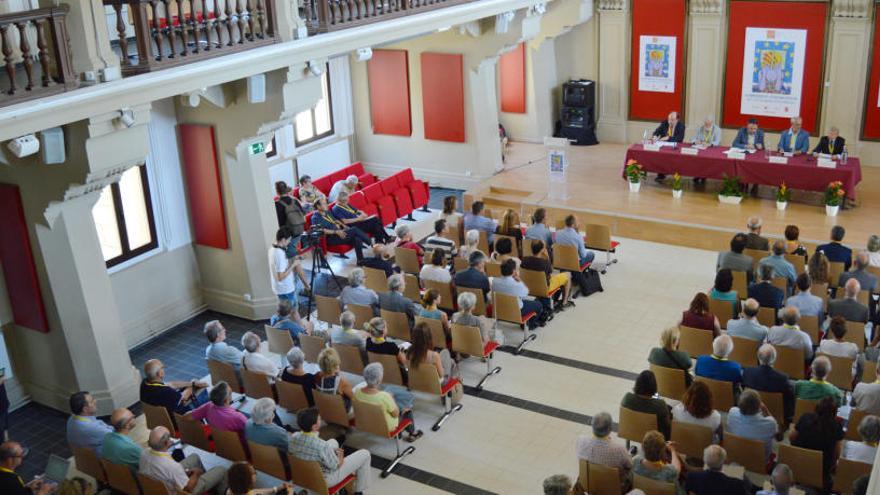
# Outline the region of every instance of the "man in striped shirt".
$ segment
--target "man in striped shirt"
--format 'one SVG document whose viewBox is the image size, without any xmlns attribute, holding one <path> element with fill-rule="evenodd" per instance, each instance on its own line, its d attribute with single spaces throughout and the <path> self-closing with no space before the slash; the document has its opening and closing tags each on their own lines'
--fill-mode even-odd
<svg viewBox="0 0 880 495">
<path fill-rule="evenodd" d="M 426 250 L 442 249 L 448 256 L 455 256 L 457 252 L 454 241 L 446 237 L 448 235 L 449 231 L 446 221 L 447 220 L 442 219 L 435 221 L 434 228 L 434 235 L 428 237 L 425 242 L 425 246 Z"/>
</svg>

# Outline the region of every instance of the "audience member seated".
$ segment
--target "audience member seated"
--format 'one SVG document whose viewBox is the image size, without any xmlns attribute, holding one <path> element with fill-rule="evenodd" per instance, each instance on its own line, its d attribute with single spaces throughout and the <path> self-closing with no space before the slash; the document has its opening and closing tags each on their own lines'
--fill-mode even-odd
<svg viewBox="0 0 880 495">
<path fill-rule="evenodd" d="M 653 348 L 650 353 L 648 359 L 649 363 L 662 367 L 680 369 L 684 371 L 686 375 L 686 385 L 690 382 L 689 371 L 692 365 L 692 361 L 687 352 L 679 350 L 680 331 L 678 326 L 666 328 L 661 334 L 660 340 L 661 346 Z"/>
<path fill-rule="evenodd" d="M 353 396 L 353 389 L 351 384 L 340 372 L 340 356 L 336 350 L 331 347 L 322 349 L 317 358 L 320 371 L 315 378 L 315 389 L 321 393 L 336 394 L 342 396 L 347 409 L 350 407 L 350 402 Z"/>
<path fill-rule="evenodd" d="M 772 253 L 758 262 L 758 269 L 760 270 L 765 266 L 769 266 L 773 269 L 772 277 L 781 277 L 786 279 L 788 288 L 794 286 L 797 275 L 795 268 L 785 257 L 786 252 L 785 247 L 785 242 L 781 240 L 776 240 L 773 244 Z"/>
<path fill-rule="evenodd" d="M 572 495 L 572 481 L 567 475 L 561 474 L 557 474 L 548 477 L 542 481 L 543 493 L 545 495 Z"/>
<path fill-rule="evenodd" d="M 434 222 L 434 233 L 425 240 L 425 247 L 435 251 L 439 250 L 453 258 L 457 254 L 457 250 L 455 246 L 455 242 L 447 237 L 449 234 L 449 228 L 446 220 L 441 219 Z"/>
<path fill-rule="evenodd" d="M 709 294 L 709 298 L 720 301 L 726 301 L 731 303 L 733 314 L 735 313 L 738 296 L 736 291 L 732 290 L 733 282 L 733 276 L 730 269 L 721 269 L 716 274 L 714 284 Z"/>
<path fill-rule="evenodd" d="M 247 441 L 251 441 L 255 443 L 269 446 L 273 446 L 286 453 L 289 438 L 287 430 L 273 423 L 273 418 L 275 415 L 275 403 L 271 398 L 266 397 L 255 400 L 251 413 L 251 418 L 247 420 L 245 427 L 245 437 Z"/>
<path fill-rule="evenodd" d="M 362 230 L 354 226 L 348 226 L 336 219 L 328 209 L 327 200 L 323 199 L 319 199 L 315 204 L 316 211 L 311 218 L 311 223 L 313 228 L 318 228 L 323 232 L 325 240 L 328 246 L 347 245 L 351 245 L 355 251 L 356 257 L 358 264 L 364 260 L 363 251 L 363 246 L 369 246 L 372 242 L 369 236 Z"/>
<path fill-rule="evenodd" d="M 720 325 L 716 316 L 709 311 L 709 301 L 708 296 L 701 292 L 696 294 L 692 300 L 688 309 L 682 312 L 682 317 L 678 325 L 685 326 L 698 329 L 712 331 L 713 336 L 718 336 L 720 332 Z"/>
<path fill-rule="evenodd" d="M 509 259 L 514 260 L 516 264 L 517 269 L 521 266 L 521 260 L 517 257 L 512 255 L 513 251 L 513 243 L 510 238 L 500 238 L 494 243 L 494 250 L 490 256 L 490 261 L 495 263 L 502 264 Z"/>
<path fill-rule="evenodd" d="M 457 299 L 457 303 L 459 311 L 453 314 L 450 323 L 480 328 L 481 339 L 484 347 L 490 341 L 494 341 L 503 344 L 503 332 L 494 327 L 491 320 L 482 316 L 473 315 L 473 311 L 477 303 L 476 295 L 470 292 L 460 292 Z"/>
<path fill-rule="evenodd" d="M 401 373 L 405 385 L 407 382 L 407 373 L 405 352 L 397 344 L 386 340 L 387 336 L 387 331 L 386 324 L 383 318 L 376 317 L 365 323 L 365 329 L 370 335 L 366 341 L 366 349 L 368 353 L 371 353 L 394 356 L 397 360 Z"/>
<path fill-rule="evenodd" d="M 756 391 L 748 389 L 741 393 L 736 407 L 732 407 L 729 412 L 727 418 L 726 432 L 744 438 L 763 441 L 765 449 L 765 458 L 770 460 L 773 440 L 777 432 L 777 422 L 765 405 Z"/>
<path fill-rule="evenodd" d="M 773 270 L 772 266 L 766 265 L 759 266 L 758 272 L 759 280 L 749 285 L 748 290 L 748 297 L 757 300 L 760 306 L 778 310 L 782 308 L 785 297 L 785 292 L 772 284 Z"/>
<path fill-rule="evenodd" d="M 478 246 L 480 237 L 479 234 L 479 230 L 474 229 L 466 231 L 464 238 L 464 243 L 459 250 L 458 256 L 467 260 L 471 254 L 479 250 Z"/>
<path fill-rule="evenodd" d="M 749 256 L 742 253 L 746 247 L 748 241 L 746 235 L 742 233 L 738 233 L 730 240 L 730 250 L 719 252 L 716 263 L 716 270 L 728 269 L 735 271 L 745 272 L 747 277 L 747 282 L 751 282 L 753 278 L 753 259 Z"/>
<path fill-rule="evenodd" d="M 248 462 L 241 461 L 233 463 L 227 471 L 228 489 L 227 495 L 293 495 L 293 491 L 291 485 L 286 482 L 274 487 L 268 488 L 256 488 L 257 480 L 257 474 L 255 468 Z"/>
<path fill-rule="evenodd" d="M 759 312 L 759 304 L 755 299 L 749 298 L 742 303 L 742 309 L 739 319 L 732 319 L 727 322 L 727 334 L 732 337 L 743 338 L 760 342 L 763 342 L 767 337 L 769 329 L 758 321 L 757 316 Z"/>
<path fill-rule="evenodd" d="M 836 316 L 841 316 L 847 321 L 867 323 L 869 319 L 869 308 L 857 300 L 858 295 L 861 290 L 861 286 L 858 280 L 854 278 L 850 278 L 846 283 L 844 287 L 844 298 L 829 300 L 828 305 L 828 315 L 830 319 Z"/>
<path fill-rule="evenodd" d="M 298 347 L 292 347 L 286 355 L 289 366 L 282 371 L 281 380 L 287 382 L 294 383 L 302 386 L 303 391 L 310 406 L 314 406 L 314 400 L 312 391 L 315 387 L 315 375 L 304 371 L 305 356 L 302 350 Z"/>
<path fill-rule="evenodd" d="M 849 460 L 873 464 L 877 454 L 877 447 L 880 440 L 880 417 L 873 415 L 869 415 L 862 418 L 858 426 L 858 432 L 862 441 L 861 442 L 851 441 L 846 441 L 843 446 L 842 457 Z M 853 428 L 857 425 L 850 423 L 847 428 Z"/>
<path fill-rule="evenodd" d="M 713 431 L 716 443 L 721 438 L 722 430 L 721 415 L 713 406 L 713 399 L 712 392 L 704 382 L 696 381 L 690 385 L 679 403 L 672 408 L 672 419 L 682 422 L 708 427 Z"/>
<path fill-rule="evenodd" d="M 825 380 L 828 375 L 831 371 L 831 364 L 829 359 L 824 356 L 818 356 L 813 361 L 811 365 L 811 374 L 812 378 L 809 380 L 797 380 L 794 385 L 795 396 L 797 399 L 812 400 L 818 400 L 828 397 L 832 397 L 838 406 L 842 405 L 843 395 L 841 391 L 834 385 Z"/>
<path fill-rule="evenodd" d="M 493 236 L 496 231 L 498 224 L 496 220 L 487 217 L 482 214 L 486 205 L 481 201 L 476 201 L 472 203 L 470 212 L 465 213 L 463 220 L 463 228 L 467 231 L 474 229 L 475 230 L 486 232 L 489 243 L 493 243 Z"/>
<path fill-rule="evenodd" d="M 393 263 L 394 251 L 393 245 L 376 243 L 371 247 L 373 256 L 364 258 L 359 264 L 361 266 L 381 270 L 385 272 L 386 277 L 389 277 L 396 272 L 400 272 L 399 268 L 395 268 Z"/>
<path fill-rule="evenodd" d="M 429 319 L 440 320 L 442 325 L 448 341 L 451 337 L 451 331 L 447 314 L 437 307 L 441 302 L 441 297 L 438 291 L 434 289 L 429 289 L 423 294 L 422 303 L 422 307 L 419 313 L 420 317 Z M 444 345 L 447 343 L 438 343 L 438 345 Z"/>
<path fill-rule="evenodd" d="M 46 495 L 53 492 L 56 488 L 56 485 L 47 481 L 42 478 L 36 478 L 26 483 L 23 480 L 15 471 L 22 463 L 27 452 L 19 443 L 12 441 L 6 441 L 0 445 L 0 493 L 7 495 Z"/>
<path fill-rule="evenodd" d="M 134 415 L 129 409 L 119 408 L 112 412 L 110 420 L 114 430 L 104 436 L 102 444 L 102 457 L 108 461 L 117 464 L 128 466 L 133 472 L 137 472 L 143 449 L 128 436 L 136 425 Z"/>
<path fill-rule="evenodd" d="M 809 334 L 801 330 L 798 324 L 800 316 L 799 310 L 795 307 L 791 306 L 786 306 L 781 312 L 782 325 L 776 325 L 770 328 L 768 333 L 767 342 L 775 346 L 780 346 L 797 349 L 800 349 L 804 351 L 805 360 L 809 360 L 813 357 L 812 341 Z"/>
<path fill-rule="evenodd" d="M 552 252 L 553 236 L 552 232 L 546 224 L 546 210 L 543 208 L 537 208 L 533 213 L 531 219 L 533 224 L 527 228 L 525 232 L 524 238 L 531 240 L 539 240 L 543 242 L 547 248 L 548 252 Z"/>
<path fill-rule="evenodd" d="M 96 418 L 97 405 L 95 400 L 88 391 L 81 391 L 70 395 L 69 404 L 72 415 L 67 419 L 66 434 L 67 441 L 71 448 L 87 448 L 93 451 L 98 457 L 102 457 L 102 445 L 104 436 L 113 431 L 111 426 Z"/>
<path fill-rule="evenodd" d="M 408 409 L 398 405 L 391 393 L 379 389 L 384 375 L 384 370 L 381 363 L 370 363 L 363 370 L 364 382 L 355 387 L 354 392 L 355 399 L 362 402 L 379 406 L 383 409 L 389 432 L 397 428 L 401 419 L 413 421 L 404 429 L 407 433 L 405 440 L 409 442 L 413 442 L 424 434 L 420 429 L 416 431 L 411 402 Z"/>
<path fill-rule="evenodd" d="M 314 204 L 319 199 L 326 199 L 326 195 L 313 185 L 311 177 L 308 175 L 302 175 L 299 180 L 299 184 L 298 195 L 303 206 L 307 210 L 314 210 Z"/>
<path fill-rule="evenodd" d="M 342 190 L 337 197 L 336 202 L 331 211 L 332 215 L 340 222 L 346 226 L 357 228 L 371 236 L 378 243 L 386 243 L 390 238 L 379 219 L 374 215 L 368 215 L 349 204 L 350 193 Z"/>
<path fill-rule="evenodd" d="M 186 414 L 199 421 L 206 421 L 213 429 L 217 429 L 236 432 L 244 441 L 244 431 L 247 420 L 246 416 L 231 406 L 232 398 L 232 392 L 229 386 L 226 382 L 220 381 L 214 385 L 209 394 L 211 401 Z"/>
<path fill-rule="evenodd" d="M 809 274 L 814 283 L 821 284 L 825 284 L 829 282 L 830 261 L 822 251 L 817 250 L 810 258 L 807 264 L 806 270 Z"/>
<path fill-rule="evenodd" d="M 712 345 L 713 349 L 712 355 L 699 356 L 696 361 L 695 370 L 695 375 L 715 380 L 732 382 L 734 386 L 734 393 L 737 393 L 742 380 L 742 368 L 740 364 L 734 361 L 728 360 L 728 357 L 733 350 L 734 346 L 732 339 L 726 334 L 715 338 Z"/>
<path fill-rule="evenodd" d="M 539 240 L 532 240 L 530 241 L 524 241 L 524 249 L 529 249 L 530 255 L 524 257 L 522 261 L 521 268 L 545 273 L 548 285 L 549 291 L 552 292 L 558 289 L 563 289 L 562 302 L 562 307 L 573 307 L 574 303 L 571 300 L 571 274 L 568 272 L 562 272 L 553 274 L 553 270 L 546 247 L 543 241 Z"/>
<path fill-rule="evenodd" d="M 675 484 L 678 495 L 685 495 L 684 488 L 681 484 L 679 478 L 682 468 L 681 460 L 676 449 L 674 442 L 667 442 L 665 435 L 657 431 L 649 431 L 643 436 L 641 454 L 634 457 L 632 473 L 658 481 Z"/>
<path fill-rule="evenodd" d="M 273 381 L 279 375 L 280 371 L 273 361 L 266 356 L 260 353 L 260 349 L 261 341 L 258 335 L 250 331 L 244 334 L 242 338 L 242 345 L 245 349 L 242 361 L 243 368 L 250 371 L 266 375 Z"/>
<path fill-rule="evenodd" d="M 354 175 L 349 175 L 344 179 L 336 181 L 331 188 L 327 200 L 330 202 L 334 202 L 338 200 L 340 193 L 344 191 L 350 194 L 354 194 L 357 190 L 359 182 L 358 177 Z"/>
<path fill-rule="evenodd" d="M 398 225 L 395 230 L 397 238 L 395 242 L 395 247 L 397 247 L 415 250 L 420 267 L 423 263 L 424 250 L 420 244 L 416 243 L 413 239 L 412 233 L 410 229 L 407 225 Z"/>
<path fill-rule="evenodd" d="M 170 452 L 174 444 L 169 430 L 161 425 L 150 430 L 148 444 L 149 448 L 142 453 L 139 464 L 139 472 L 162 482 L 171 494 L 177 493 L 181 490 L 188 493 L 200 494 L 211 491 L 221 494 L 226 492 L 226 472 L 224 468 L 216 466 L 206 471 L 198 455 L 194 454 L 187 455 L 181 462 L 174 461 Z"/>
<path fill-rule="evenodd" d="M 852 249 L 842 244 L 846 232 L 844 227 L 836 224 L 831 230 L 829 243 L 818 246 L 817 251 L 823 252 L 827 258 L 829 262 L 839 262 L 844 264 L 844 269 L 849 271 L 852 260 Z"/>
<path fill-rule="evenodd" d="M 456 287 L 463 287 L 476 289 L 480 289 L 488 303 L 488 296 L 491 289 L 490 281 L 485 270 L 486 258 L 485 254 L 477 250 L 472 252 L 468 258 L 469 268 L 456 273 L 454 280 Z"/>
<path fill-rule="evenodd" d="M 835 316 L 831 321 L 829 328 L 829 334 L 832 338 L 821 341 L 817 352 L 837 357 L 847 358 L 853 360 L 853 377 L 856 377 L 857 372 L 861 367 L 861 357 L 859 349 L 855 343 L 843 340 L 847 332 L 846 321 L 840 316 Z"/>
<path fill-rule="evenodd" d="M 510 236 L 514 238 L 518 245 L 523 238 L 523 232 L 521 226 L 520 218 L 518 213 L 512 209 L 508 208 L 503 213 L 496 232 L 499 234 Z"/>
<path fill-rule="evenodd" d="M 165 376 L 164 364 L 157 359 L 150 359 L 144 365 L 144 373 L 146 377 L 140 384 L 140 400 L 146 404 L 163 407 L 168 411 L 169 417 L 173 418 L 175 413 L 183 414 L 207 402 L 208 394 L 206 390 L 208 383 L 195 380 L 185 381 L 174 381 L 164 382 Z"/>
<path fill-rule="evenodd" d="M 838 285 L 845 286 L 848 280 L 855 279 L 859 281 L 860 289 L 870 291 L 872 294 L 876 292 L 878 282 L 877 277 L 868 271 L 867 268 L 870 264 L 869 252 L 863 250 L 858 252 L 852 260 L 853 267 L 851 271 L 841 273 Z"/>
<path fill-rule="evenodd" d="M 765 251 L 769 251 L 769 240 L 761 235 L 763 221 L 761 217 L 756 216 L 748 217 L 747 224 L 748 233 L 746 239 L 746 248 L 751 249 Z"/>
<path fill-rule="evenodd" d="M 513 259 L 509 259 L 501 265 L 501 277 L 494 278 L 492 282 L 492 290 L 498 293 L 516 296 L 523 316 L 528 314 L 534 312 L 535 316 L 528 321 L 528 326 L 531 330 L 538 326 L 544 327 L 549 316 L 545 314 L 544 307 L 539 301 L 532 299 L 528 299 L 529 293 L 527 286 L 520 279 L 516 263 Z"/>
<path fill-rule="evenodd" d="M 654 397 L 657 393 L 657 383 L 654 373 L 649 370 L 644 370 L 638 376 L 634 384 L 633 392 L 628 392 L 622 400 L 621 406 L 638 412 L 655 414 L 657 421 L 659 431 L 665 435 L 670 432 L 671 422 L 670 408 L 666 404 L 664 400 Z"/>
<path fill-rule="evenodd" d="M 206 360 L 213 360 L 229 364 L 234 367 L 237 372 L 240 368 L 243 356 L 242 351 L 230 346 L 225 342 L 226 336 L 226 328 L 217 320 L 213 320 L 206 323 L 204 326 L 203 332 L 210 344 L 206 347 Z"/>
<path fill-rule="evenodd" d="M 777 355 L 775 348 L 769 344 L 762 344 L 757 353 L 758 366 L 750 367 L 743 369 L 742 384 L 744 388 L 751 389 L 763 392 L 782 393 L 783 401 L 783 413 L 786 425 L 790 423 L 794 413 L 795 401 L 793 388 L 786 375 L 773 368 Z"/>
<path fill-rule="evenodd" d="M 633 466 L 633 462 L 623 443 L 615 442 L 611 436 L 613 424 L 611 415 L 603 411 L 592 417 L 592 436 L 584 434 L 579 436 L 576 441 L 576 455 L 579 460 L 585 460 L 590 463 L 618 469 L 621 486 L 621 493 L 626 493 L 631 485 L 631 476 L 630 472 Z"/>
<path fill-rule="evenodd" d="M 420 281 L 432 281 L 442 283 L 450 283 L 452 280 L 452 276 L 446 265 L 445 258 L 445 251 L 442 249 L 435 249 L 431 254 L 430 262 L 423 265 L 418 276 Z"/>
<path fill-rule="evenodd" d="M 388 278 L 388 291 L 383 293 L 379 294 L 379 304 L 380 308 L 388 311 L 399 312 L 407 314 L 410 324 L 411 325 L 420 308 L 416 303 L 403 295 L 405 287 L 405 277 L 401 274 L 395 274 Z"/>
<path fill-rule="evenodd" d="M 444 197 L 443 202 L 443 209 L 438 216 L 438 219 L 445 220 L 448 225 L 458 226 L 463 216 L 458 210 L 457 204 L 458 198 L 454 195 Z"/>
<path fill-rule="evenodd" d="M 440 378 L 441 385 L 445 385 L 450 378 L 455 378 L 456 371 L 457 367 L 448 350 L 444 348 L 438 353 L 434 349 L 441 346 L 441 343 L 434 343 L 432 337 L 429 327 L 424 323 L 419 323 L 412 329 L 411 336 L 412 337 L 411 346 L 407 349 L 406 354 L 409 369 L 424 364 L 435 367 Z"/>
<path fill-rule="evenodd" d="M 349 304 L 354 304 L 372 307 L 375 314 L 378 314 L 379 306 L 379 298 L 375 291 L 364 286 L 365 278 L 365 271 L 361 268 L 354 268 L 350 273 L 348 279 L 348 285 L 342 289 L 339 297 L 341 309 L 346 310 Z"/>
<path fill-rule="evenodd" d="M 313 328 L 313 322 L 301 319 L 293 307 L 290 300 L 286 299 L 279 299 L 277 312 L 270 317 L 269 324 L 274 328 L 286 330 L 290 333 L 295 344 L 299 346 L 299 336 L 304 333 L 311 335 Z"/>
<path fill-rule="evenodd" d="M 861 382 L 856 385 L 852 395 L 852 405 L 856 408 L 876 415 L 880 415 L 880 378 L 871 383 L 867 383 Z M 880 360 L 877 360 L 876 362 L 880 367 Z"/>
<path fill-rule="evenodd" d="M 796 307 L 799 311 L 801 316 L 816 316 L 821 329 L 824 319 L 824 302 L 822 298 L 812 294 L 811 289 L 813 280 L 809 274 L 805 272 L 799 275 L 796 280 L 796 294 L 788 298 L 785 305 Z"/>
<path fill-rule="evenodd" d="M 876 235 L 871 235 L 868 239 L 866 249 L 868 253 L 869 262 L 869 266 L 876 267 L 880 267 L 880 236 Z"/>
<path fill-rule="evenodd" d="M 757 492 L 757 495 L 789 495 L 794 484 L 794 475 L 790 468 L 785 464 L 780 463 L 775 466 L 771 474 L 769 481 L 773 489 L 769 491 L 762 490 Z"/>
<path fill-rule="evenodd" d="M 564 221 L 565 227 L 556 233 L 555 243 L 559 245 L 568 245 L 576 247 L 581 265 L 592 262 L 595 257 L 595 253 L 586 249 L 583 236 L 578 231 L 579 224 L 577 218 L 573 215 L 567 215 Z"/>
<path fill-rule="evenodd" d="M 355 494 L 362 494 L 368 489 L 371 482 L 371 456 L 369 451 L 365 449 L 357 450 L 346 456 L 335 439 L 323 441 L 318 435 L 321 424 L 320 417 L 316 408 L 309 408 L 297 414 L 297 423 L 301 431 L 294 434 L 290 441 L 288 450 L 290 454 L 301 460 L 318 462 L 323 472 L 327 486 L 333 486 L 341 482 L 351 474 L 356 474 L 355 489 Z"/>
<path fill-rule="evenodd" d="M 749 483 L 745 480 L 727 476 L 722 471 L 726 458 L 726 450 L 718 445 L 710 445 L 704 449 L 703 456 L 704 470 L 692 470 L 687 473 L 685 488 L 688 494 L 699 495 L 745 495 L 750 494 Z"/>
<path fill-rule="evenodd" d="M 801 416 L 794 428 L 789 434 L 789 442 L 794 446 L 823 452 L 823 478 L 826 491 L 832 486 L 831 471 L 836 464 L 841 451 L 840 444 L 844 437 L 844 432 L 840 423 L 837 419 L 837 406 L 833 397 L 824 397 L 817 405 L 814 412 L 809 412 Z"/>
<path fill-rule="evenodd" d="M 785 243 L 785 252 L 792 255 L 803 256 L 805 263 L 807 260 L 807 249 L 803 244 L 799 242 L 799 236 L 800 232 L 798 227 L 795 225 L 787 225 L 784 231 Z"/>
<path fill-rule="evenodd" d="M 344 311 L 340 316 L 340 324 L 338 327 L 334 326 L 331 331 L 330 339 L 332 344 L 339 344 L 350 345 L 356 347 L 361 351 L 362 357 L 366 356 L 365 344 L 367 336 L 366 332 L 354 329 L 356 318 L 354 314 L 350 311 Z"/>
</svg>

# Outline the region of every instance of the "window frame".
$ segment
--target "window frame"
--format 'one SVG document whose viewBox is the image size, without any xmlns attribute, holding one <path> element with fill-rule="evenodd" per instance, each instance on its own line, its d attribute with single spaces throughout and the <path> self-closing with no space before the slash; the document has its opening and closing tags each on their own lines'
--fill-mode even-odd
<svg viewBox="0 0 880 495">
<path fill-rule="evenodd" d="M 146 163 L 136 166 L 140 168 L 141 182 L 151 240 L 150 242 L 133 250 L 129 248 L 128 235 L 126 227 L 119 181 L 114 182 L 109 185 L 114 206 L 114 212 L 116 216 L 116 222 L 122 253 L 116 257 L 106 260 L 105 264 L 108 269 L 136 258 L 159 247 L 156 225 Z"/>
<path fill-rule="evenodd" d="M 299 148 L 322 139 L 335 135 L 335 125 L 333 111 L 333 107 L 332 90 L 329 72 L 329 63 L 325 66 L 325 70 L 321 77 L 326 81 L 327 87 L 327 104 L 330 127 L 328 131 L 319 134 L 315 134 L 310 138 L 303 140 L 299 140 L 295 120 L 293 124 L 294 142 L 295 147 Z M 312 128 L 314 132 L 317 128 L 315 108 L 318 106 L 317 105 L 307 110 L 302 110 L 310 112 Z"/>
</svg>

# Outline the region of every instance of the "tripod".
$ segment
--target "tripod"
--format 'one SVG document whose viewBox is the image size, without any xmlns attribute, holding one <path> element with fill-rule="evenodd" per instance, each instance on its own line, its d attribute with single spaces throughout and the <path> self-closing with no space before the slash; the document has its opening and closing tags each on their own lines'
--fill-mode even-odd
<svg viewBox="0 0 880 495">
<path fill-rule="evenodd" d="M 310 286 L 312 289 L 309 294 L 307 306 L 307 315 L 306 319 L 310 320 L 311 316 L 311 312 L 315 295 L 315 281 L 316 275 L 321 268 L 326 268 L 337 287 L 341 291 L 342 287 L 336 278 L 335 274 L 327 261 L 326 257 L 323 250 L 317 240 L 315 240 L 312 251 L 312 268 L 310 276 Z"/>
</svg>

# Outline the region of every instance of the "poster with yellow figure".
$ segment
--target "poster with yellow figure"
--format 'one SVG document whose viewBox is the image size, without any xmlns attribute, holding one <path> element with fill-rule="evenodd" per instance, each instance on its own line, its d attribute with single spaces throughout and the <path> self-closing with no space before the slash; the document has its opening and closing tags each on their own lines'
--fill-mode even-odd
<svg viewBox="0 0 880 495">
<path fill-rule="evenodd" d="M 666 36 L 641 35 L 640 40 L 639 63 L 639 91 L 675 93 L 676 47 L 676 37 Z"/>
<path fill-rule="evenodd" d="M 780 117 L 789 117 L 799 115 L 802 88 L 807 30 L 759 28 L 748 27 L 746 31 L 743 70 L 743 87 L 740 114 Z"/>
</svg>

